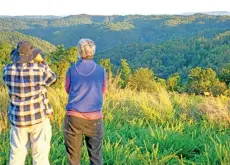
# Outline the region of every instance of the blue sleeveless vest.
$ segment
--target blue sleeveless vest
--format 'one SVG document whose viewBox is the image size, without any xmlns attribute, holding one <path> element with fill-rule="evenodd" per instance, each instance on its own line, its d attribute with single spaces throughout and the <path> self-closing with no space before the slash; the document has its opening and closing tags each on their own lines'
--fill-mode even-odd
<svg viewBox="0 0 230 165">
<path fill-rule="evenodd" d="M 91 112 L 98 111 L 102 110 L 103 98 L 102 89 L 105 76 L 105 71 L 101 66 L 96 64 L 93 60 L 80 60 L 80 61 L 75 64 L 75 65 L 71 66 L 69 70 L 70 78 L 70 86 L 68 103 L 66 107 L 67 110 L 75 110 L 81 112 Z"/>
</svg>

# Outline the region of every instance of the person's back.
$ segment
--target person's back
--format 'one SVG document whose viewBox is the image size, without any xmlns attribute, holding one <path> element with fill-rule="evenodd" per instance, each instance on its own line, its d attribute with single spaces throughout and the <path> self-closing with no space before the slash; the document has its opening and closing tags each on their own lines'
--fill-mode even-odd
<svg viewBox="0 0 230 165">
<path fill-rule="evenodd" d="M 70 68 L 68 72 L 69 72 L 71 84 L 69 92 L 69 98 L 68 103 L 66 109 L 69 110 L 76 110 L 80 112 L 92 112 L 97 111 L 102 109 L 103 97 L 102 90 L 105 77 L 105 71 L 101 66 L 97 64 L 92 60 L 80 60 L 80 61 Z"/>
<path fill-rule="evenodd" d="M 5 67 L 4 72 L 4 81 L 8 87 L 8 91 L 10 96 L 10 103 L 9 118 L 12 125 L 23 127 L 24 126 L 30 126 L 39 123 L 49 114 L 53 112 L 49 104 L 48 100 L 46 87 L 52 84 L 56 79 L 55 73 L 51 72 L 47 64 L 43 63 L 39 64 L 40 63 L 12 63 L 14 64 L 9 64 Z"/>
<path fill-rule="evenodd" d="M 52 84 L 56 81 L 56 76 L 51 70 L 45 62 L 37 63 L 34 62 L 35 58 L 40 56 L 40 50 L 34 48 L 28 41 L 24 41 L 19 43 L 16 49 L 11 52 L 11 59 L 13 63 L 8 65 L 4 68 L 3 79 L 7 86 L 10 98 L 10 102 L 8 114 L 11 125 L 10 138 L 11 139 L 10 144 L 11 148 L 10 155 L 10 165 L 24 165 L 27 154 L 31 144 L 32 149 L 33 165 L 40 164 L 49 165 L 49 160 L 48 158 L 50 147 L 51 136 L 52 132 L 49 117 L 53 112 L 48 100 L 47 93 L 45 86 L 48 86 Z"/>
<path fill-rule="evenodd" d="M 95 52 L 95 45 L 93 41 L 88 39 L 80 39 L 78 47 L 81 58 L 75 65 L 71 66 L 67 72 L 66 78 L 66 82 L 65 87 L 68 94 L 69 92 L 69 97 L 66 109 L 67 110 L 64 123 L 64 136 L 68 159 L 70 165 L 80 165 L 81 156 L 82 138 L 84 134 L 90 160 L 90 164 L 98 165 L 102 165 L 102 140 L 104 132 L 103 127 L 103 117 L 102 113 L 103 95 L 106 90 L 106 73 L 104 68 L 97 64 L 93 61 L 93 57 Z"/>
</svg>

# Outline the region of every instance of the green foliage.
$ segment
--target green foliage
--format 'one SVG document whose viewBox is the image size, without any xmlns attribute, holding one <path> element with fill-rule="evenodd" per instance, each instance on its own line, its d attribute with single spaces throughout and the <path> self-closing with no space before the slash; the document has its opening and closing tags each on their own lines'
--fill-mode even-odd
<svg viewBox="0 0 230 165">
<path fill-rule="evenodd" d="M 12 46 L 12 45 L 6 42 L 0 42 L 0 63 L 1 65 L 5 65 L 9 63 L 10 63 L 10 52 L 11 52 L 13 47 Z"/>
<path fill-rule="evenodd" d="M 58 45 L 56 50 L 52 52 L 48 55 L 46 56 L 46 60 L 50 62 L 57 63 L 61 61 L 65 58 L 67 57 L 67 53 L 64 47 L 64 45 Z"/>
<path fill-rule="evenodd" d="M 56 51 L 52 52 L 46 56 L 45 60 L 48 62 L 52 70 L 56 73 L 57 77 L 58 80 L 54 86 L 57 88 L 63 88 L 64 86 L 65 79 L 66 73 L 71 64 L 75 63 L 77 60 L 77 52 L 78 52 L 76 47 L 71 48 L 67 49 L 65 49 L 63 45 L 58 45 Z"/>
<path fill-rule="evenodd" d="M 224 92 L 225 92 L 227 88 L 225 83 L 224 82 L 216 81 L 214 85 L 212 86 L 211 90 L 214 96 L 221 95 L 219 94 L 224 94 Z"/>
<path fill-rule="evenodd" d="M 129 77 L 131 74 L 131 70 L 129 66 L 129 65 L 125 59 L 121 59 L 121 67 L 119 71 L 120 77 L 121 77 L 120 84 L 122 88 L 125 88 L 127 85 Z"/>
<path fill-rule="evenodd" d="M 156 77 L 156 82 L 160 84 L 160 85 L 166 89 L 167 87 L 166 80 L 162 78 Z"/>
<path fill-rule="evenodd" d="M 188 91 L 189 93 L 204 94 L 204 92 L 211 92 L 211 88 L 214 83 L 216 82 L 216 74 L 213 70 L 209 68 L 210 69 L 203 69 L 199 67 L 198 67 L 190 70 L 190 72 L 188 76 Z"/>
<path fill-rule="evenodd" d="M 130 65 L 131 68 L 134 69 L 142 67 L 148 67 L 152 69 L 156 75 L 162 78 L 167 78 L 175 73 L 179 73 L 183 82 L 185 80 L 190 69 L 196 67 L 196 66 L 209 67 L 215 70 L 219 73 L 220 68 L 225 64 L 230 62 L 230 44 L 225 44 L 230 42 L 228 38 L 225 34 L 225 39 L 221 40 L 217 40 L 216 38 L 208 39 L 203 37 L 201 38 L 193 38 L 185 40 L 170 40 L 164 43 L 155 45 L 156 44 L 134 44 L 116 47 L 112 49 L 101 52 L 98 54 L 98 58 L 108 58 L 108 56 L 116 67 L 120 65 L 120 59 L 125 58 Z"/>
<path fill-rule="evenodd" d="M 51 52 L 55 50 L 55 46 L 48 42 L 40 39 L 39 38 L 27 35 L 25 35 L 21 33 L 13 31 L 0 31 L 0 41 L 5 42 L 7 42 L 14 46 L 16 46 L 17 43 L 21 41 L 26 40 L 30 41 L 36 48 L 40 48 L 43 52 L 44 53 L 46 53 Z"/>
<path fill-rule="evenodd" d="M 116 23 L 111 22 L 105 23 L 105 27 L 111 30 L 112 31 L 127 30 L 129 30 L 135 28 L 133 24 L 130 22 L 126 22 L 128 21 L 124 22 L 114 22 Z"/>
<path fill-rule="evenodd" d="M 64 61 L 63 61 L 59 63 L 56 69 L 56 73 L 58 81 L 56 82 L 54 86 L 57 88 L 63 88 L 64 86 L 66 75 L 66 73 L 68 69 L 70 66 L 70 64 L 68 62 Z M 53 68 L 53 65 L 50 66 Z"/>
<path fill-rule="evenodd" d="M 72 47 L 68 49 L 67 50 L 67 57 L 66 55 L 65 60 L 71 64 L 75 63 L 78 56 L 78 48 L 76 47 Z"/>
<path fill-rule="evenodd" d="M 219 82 L 219 81 L 216 77 L 216 72 L 210 68 L 205 69 L 199 68 L 201 67 L 198 67 L 191 69 L 189 74 L 188 77 L 188 85 L 187 83 L 188 91 L 189 93 L 202 94 L 203 94 L 206 92 L 210 92 L 210 94 L 218 95 L 223 93 L 226 89 L 226 85 L 223 83 Z"/>
<path fill-rule="evenodd" d="M 177 73 L 174 74 L 168 78 L 167 83 L 167 85 L 168 89 L 172 91 L 183 92 L 182 84 L 180 75 Z"/>
<path fill-rule="evenodd" d="M 0 42 L 0 87 L 2 83 L 1 81 L 2 81 L 3 74 L 3 70 L 6 64 L 11 63 L 10 57 L 10 53 L 12 50 L 12 45 L 6 42 Z"/>
<path fill-rule="evenodd" d="M 128 85 L 131 89 L 139 91 L 153 92 L 156 91 L 157 85 L 154 74 L 152 71 L 152 70 L 145 68 L 140 68 L 136 70 L 135 71 L 130 77 L 128 81 Z"/>
<path fill-rule="evenodd" d="M 230 63 L 226 63 L 228 64 L 224 64 L 222 69 L 221 67 L 221 69 L 219 75 L 221 81 L 225 82 L 228 86 L 230 82 Z"/>
<path fill-rule="evenodd" d="M 230 80 L 230 70 L 222 68 L 220 72 L 220 79 L 226 83 L 227 84 L 229 84 Z"/>
<path fill-rule="evenodd" d="M 112 71 L 113 64 L 110 62 L 110 59 L 101 59 L 99 63 L 102 67 L 103 66 L 107 73 L 108 72 Z"/>
<path fill-rule="evenodd" d="M 100 64 L 103 68 L 104 66 L 105 71 L 106 70 L 108 82 L 109 86 L 111 84 L 113 77 L 112 68 L 113 70 L 113 65 L 110 61 L 110 59 L 100 59 L 99 65 Z"/>
<path fill-rule="evenodd" d="M 55 27 L 62 27 L 66 26 L 66 27 L 74 25 L 83 24 L 91 24 L 92 22 L 91 18 L 89 16 L 85 15 L 81 14 L 83 15 L 76 15 L 76 16 L 74 15 L 61 18 L 57 19 L 53 19 L 48 26 Z"/>
</svg>

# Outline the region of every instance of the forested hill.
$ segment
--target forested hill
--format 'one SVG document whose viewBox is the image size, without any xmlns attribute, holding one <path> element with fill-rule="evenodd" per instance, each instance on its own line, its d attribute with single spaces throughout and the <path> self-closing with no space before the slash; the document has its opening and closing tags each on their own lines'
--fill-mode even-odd
<svg viewBox="0 0 230 165">
<path fill-rule="evenodd" d="M 155 74 L 161 77 L 166 78 L 177 72 L 184 76 L 186 76 L 191 68 L 199 66 L 206 68 L 210 67 L 216 71 L 220 70 L 223 66 L 230 63 L 230 16 L 220 16 L 201 14 L 196 14 L 192 15 L 147 15 L 149 16 L 136 15 L 118 16 L 120 15 L 108 16 L 74 15 L 65 17 L 44 16 L 0 17 L 0 41 L 7 41 L 14 46 L 18 41 L 27 39 L 32 41 L 36 47 L 42 48 L 44 52 L 50 52 L 56 48 L 52 44 L 57 45 L 62 44 L 67 48 L 75 46 L 80 38 L 90 38 L 96 42 L 97 48 L 96 60 L 103 58 L 110 58 L 114 65 L 115 71 L 120 65 L 120 60 L 124 58 L 128 61 L 132 69 L 143 67 L 147 67 L 153 70 Z"/>
<path fill-rule="evenodd" d="M 134 15 L 120 16 L 116 15 L 112 16 L 102 16 L 80 15 L 75 15 L 64 17 L 4 17 L 0 18 L 0 29 L 14 30 L 26 34 L 38 37 L 50 42 L 56 45 L 63 44 L 67 47 L 74 46 L 80 38 L 85 37 L 92 38 L 97 44 L 98 51 L 112 48 L 116 46 L 121 45 L 136 43 L 140 44 L 145 43 L 153 43 L 157 44 L 171 40 L 185 39 L 193 37 L 202 37 L 211 38 L 230 29 L 230 16 L 219 16 L 200 14 L 194 14 L 196 15 L 183 16 L 175 15 L 171 16 L 167 15 L 148 15 L 150 16 Z"/>
<path fill-rule="evenodd" d="M 103 51 L 99 53 L 96 57 L 99 62 L 99 59 L 109 58 L 116 68 L 120 66 L 120 59 L 126 59 L 127 61 L 133 69 L 144 67 L 151 68 L 155 74 L 161 77 L 166 78 L 173 74 L 177 72 L 184 77 L 188 76 L 188 71 L 192 68 L 199 66 L 203 68 L 211 68 L 218 71 L 225 65 L 230 64 L 230 31 L 225 31 L 227 32 L 221 33 L 210 39 L 202 37 L 193 38 L 189 39 L 182 39 L 174 41 L 170 40 L 166 42 L 159 44 L 131 44 L 122 46 L 118 46 L 109 50 Z"/>
<path fill-rule="evenodd" d="M 19 41 L 26 40 L 30 41 L 34 46 L 41 49 L 43 53 L 46 53 L 54 51 L 56 47 L 52 44 L 46 41 L 39 39 L 41 38 L 26 35 L 15 31 L 0 31 L 0 42 L 5 42 L 9 43 L 14 46 L 16 46 L 16 45 Z"/>
<path fill-rule="evenodd" d="M 0 16 L 0 23 L 1 28 L 14 30 L 27 29 L 42 27 L 44 28 L 49 27 L 67 27 L 75 25 L 84 24 L 103 24 L 116 23 L 117 27 L 112 26 L 111 30 L 119 30 L 123 28 L 121 27 L 119 28 L 117 23 L 124 23 L 128 22 L 134 25 L 138 25 L 142 27 L 146 26 L 146 23 L 150 25 L 150 23 L 154 27 L 175 26 L 185 24 L 204 24 L 223 23 L 230 20 L 230 15 L 213 15 L 203 14 L 181 15 L 128 15 L 124 16 L 118 15 L 105 16 L 95 15 L 87 15 L 84 14 L 80 15 L 72 15 L 64 17 L 56 16 Z"/>
</svg>

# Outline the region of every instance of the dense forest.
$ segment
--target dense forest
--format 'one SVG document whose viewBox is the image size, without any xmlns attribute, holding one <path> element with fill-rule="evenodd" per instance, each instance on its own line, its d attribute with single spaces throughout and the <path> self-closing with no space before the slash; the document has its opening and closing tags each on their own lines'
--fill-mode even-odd
<svg viewBox="0 0 230 165">
<path fill-rule="evenodd" d="M 196 15 L 183 16 L 175 15 L 171 16 L 165 15 L 152 15 L 146 16 L 136 15 L 120 16 L 116 15 L 112 16 L 102 16 L 80 15 L 75 15 L 64 17 L 4 17 L 0 18 L 0 30 L 14 30 L 26 34 L 38 37 L 50 42 L 55 45 L 64 44 L 66 47 L 75 46 L 78 40 L 83 37 L 88 37 L 93 39 L 97 43 L 97 47 L 99 51 L 114 47 L 120 45 L 136 43 L 152 43 L 156 44 L 168 41 L 168 40 L 183 39 L 194 37 L 203 37 L 210 38 L 214 37 L 218 34 L 229 30 L 230 24 L 230 16 L 217 16 L 202 14 L 194 14 Z"/>
<path fill-rule="evenodd" d="M 128 86 L 135 88 L 137 86 L 130 84 L 131 78 L 136 81 L 141 76 L 149 77 L 145 83 L 150 82 L 149 79 L 154 79 L 154 82 L 167 86 L 169 90 L 181 92 L 186 91 L 192 93 L 202 94 L 206 91 L 218 94 L 226 92 L 229 83 L 230 71 L 230 16 L 225 15 L 221 16 L 202 14 L 195 14 L 191 15 L 153 15 L 145 16 L 137 15 L 117 16 L 119 15 L 109 16 L 73 15 L 65 17 L 45 16 L 0 17 L 0 46 L 1 52 L 0 63 L 1 69 L 9 60 L 9 52 L 19 40 L 29 40 L 37 47 L 41 48 L 46 55 L 46 59 L 50 62 L 54 70 L 63 78 L 65 70 L 70 64 L 74 62 L 77 56 L 77 49 L 75 46 L 80 38 L 90 38 L 96 42 L 97 48 L 96 61 L 104 65 L 111 74 L 121 76 L 120 87 Z M 201 84 L 208 81 L 213 82 L 199 87 L 193 84 Z M 61 63 L 61 67 L 56 66 Z M 218 89 L 216 92 L 213 88 Z"/>
<path fill-rule="evenodd" d="M 27 35 L 14 31 L 0 31 L 0 41 L 9 43 L 15 46 L 19 41 L 26 40 L 30 41 L 35 47 L 39 48 L 44 52 L 42 53 L 46 53 L 54 51 L 56 46 L 48 42 L 37 37 L 35 37 Z"/>
<path fill-rule="evenodd" d="M 116 66 L 120 66 L 120 59 L 126 59 L 130 64 L 131 68 L 148 67 L 152 69 L 159 77 L 165 78 L 177 72 L 184 77 L 186 76 L 189 70 L 194 67 L 199 66 L 206 68 L 207 67 L 211 68 L 217 71 L 224 65 L 230 62 L 230 31 L 228 31 L 219 34 L 213 38 L 208 39 L 203 37 L 186 39 L 174 40 L 175 41 L 170 40 L 166 42 L 159 44 L 131 44 L 122 46 L 118 46 L 109 50 L 103 51 L 98 54 L 97 59 L 104 58 L 110 58 L 112 63 Z"/>
</svg>

